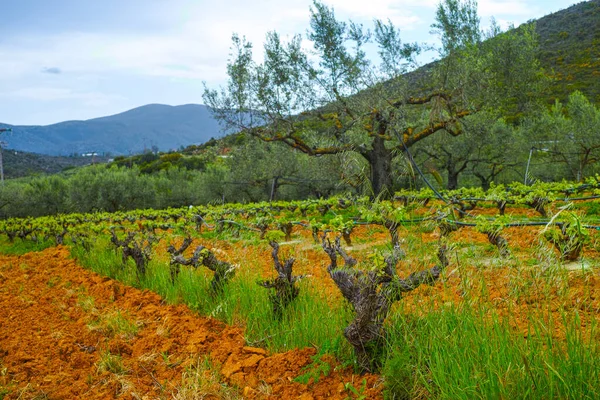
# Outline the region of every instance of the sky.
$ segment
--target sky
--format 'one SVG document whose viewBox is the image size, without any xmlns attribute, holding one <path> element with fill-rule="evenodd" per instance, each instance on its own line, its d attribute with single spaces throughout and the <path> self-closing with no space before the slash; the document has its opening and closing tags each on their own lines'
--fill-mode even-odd
<svg viewBox="0 0 600 400">
<path fill-rule="evenodd" d="M 254 44 L 256 58 L 260 60 L 262 43 L 267 32 L 276 30 L 284 37 L 306 33 L 309 22 L 311 0 L 81 0 L 0 0 L 0 122 L 15 125 L 45 125 L 68 120 L 82 120 L 115 114 L 150 103 L 176 105 L 202 102 L 203 82 L 213 89 L 226 83 L 226 66 L 233 32 L 245 37 Z M 332 6 L 339 20 L 353 20 L 371 28 L 374 18 L 390 20 L 400 28 L 402 41 L 435 43 L 436 39 L 429 33 L 438 0 L 323 0 L 325 4 Z M 561 10 L 579 2 L 572 0 L 479 0 L 478 7 L 482 28 L 489 24 L 492 15 L 501 26 L 516 25 Z"/>
</svg>

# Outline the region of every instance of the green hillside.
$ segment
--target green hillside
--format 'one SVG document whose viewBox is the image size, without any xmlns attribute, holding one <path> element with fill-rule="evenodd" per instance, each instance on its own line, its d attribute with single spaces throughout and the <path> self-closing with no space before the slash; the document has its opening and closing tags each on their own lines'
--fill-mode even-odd
<svg viewBox="0 0 600 400">
<path fill-rule="evenodd" d="M 4 174 L 7 179 L 24 177 L 32 175 L 49 174 L 58 173 L 68 169 L 89 165 L 95 163 L 105 163 L 108 159 L 107 157 L 97 156 L 79 156 L 75 157 L 57 156 L 51 156 L 40 154 L 17 151 L 10 149 L 3 149 Z"/>
<path fill-rule="evenodd" d="M 596 103 L 600 103 L 600 0 L 590 0 L 546 16 L 536 21 L 536 26 L 539 37 L 539 58 L 542 65 L 553 80 L 551 86 L 549 102 L 553 103 L 555 98 L 564 102 L 571 92 L 578 90 L 585 94 L 590 100 Z"/>
</svg>

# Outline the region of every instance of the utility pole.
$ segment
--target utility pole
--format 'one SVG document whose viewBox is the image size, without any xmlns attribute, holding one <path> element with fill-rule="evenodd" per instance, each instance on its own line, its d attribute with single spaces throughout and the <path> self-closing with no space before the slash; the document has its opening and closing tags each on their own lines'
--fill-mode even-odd
<svg viewBox="0 0 600 400">
<path fill-rule="evenodd" d="M 7 142 L 0 141 L 0 180 L 2 185 L 4 185 L 4 173 L 3 166 L 2 147 L 7 144 L 5 143 Z M 0 133 L 9 131 L 12 132 L 12 128 L 0 128 Z"/>
<path fill-rule="evenodd" d="M 524 182 L 525 185 L 528 185 L 529 177 L 529 169 L 532 156 L 533 152 L 537 149 L 535 147 L 531 147 L 528 159 L 525 173 Z"/>
<path fill-rule="evenodd" d="M 273 202 L 273 201 L 275 197 L 275 192 L 277 188 L 278 184 L 279 176 L 275 176 L 277 177 L 274 177 L 272 182 L 271 191 L 270 195 L 269 202 Z"/>
<path fill-rule="evenodd" d="M 545 148 L 541 148 L 531 147 L 529 154 L 529 155 L 526 168 L 524 182 L 525 185 L 529 185 L 530 182 L 529 177 L 529 172 L 532 155 L 534 151 L 547 152 L 549 150 Z"/>
</svg>

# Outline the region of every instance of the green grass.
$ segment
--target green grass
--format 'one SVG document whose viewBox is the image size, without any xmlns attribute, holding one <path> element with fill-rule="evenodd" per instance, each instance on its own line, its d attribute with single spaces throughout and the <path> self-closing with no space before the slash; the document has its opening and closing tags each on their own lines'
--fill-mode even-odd
<svg viewBox="0 0 600 400">
<path fill-rule="evenodd" d="M 213 398 L 234 400 L 243 398 L 236 388 L 228 386 L 223 383 L 223 378 L 219 372 L 220 366 L 212 362 L 208 356 L 205 356 L 197 359 L 196 363 L 187 368 L 182 377 L 181 385 L 177 385 L 173 399 L 178 400 Z"/>
<path fill-rule="evenodd" d="M 99 331 L 108 337 L 121 336 L 131 339 L 138 333 L 138 327 L 135 322 L 130 320 L 125 314 L 118 310 L 116 311 L 100 315 L 99 317 L 88 324 L 89 329 Z"/>
<path fill-rule="evenodd" d="M 598 201 L 588 201 L 590 202 L 577 203 L 576 202 L 572 209 L 578 210 L 582 210 L 584 211 L 586 216 L 591 217 L 596 217 L 600 216 L 600 202 Z"/>
<path fill-rule="evenodd" d="M 184 303 L 200 314 L 214 317 L 232 325 L 245 326 L 246 341 L 251 345 L 264 347 L 272 351 L 281 351 L 312 346 L 320 348 L 340 337 L 345 326 L 349 323 L 352 313 L 350 309 L 342 305 L 333 307 L 328 304 L 327 296 L 315 287 L 308 277 L 300 282 L 300 295 L 286 310 L 281 321 L 275 318 L 268 296 L 269 291 L 255 283 L 261 278 L 256 272 L 259 268 L 251 263 L 238 268 L 236 275 L 224 288 L 222 293 L 213 293 L 210 289 L 211 272 L 202 266 L 198 269 L 183 267 L 173 286 L 171 282 L 167 263 L 156 261 L 150 261 L 146 276 L 138 276 L 133 265 L 128 263 L 123 269 L 120 254 L 108 248 L 100 241 L 90 253 L 77 246 L 72 248 L 72 253 L 82 265 L 96 272 L 135 287 L 152 290 L 160 295 L 170 303 Z M 351 359 L 351 350 L 349 344 L 337 347 L 335 356 L 343 360 Z"/>
<path fill-rule="evenodd" d="M 127 371 L 123 363 L 122 357 L 119 355 L 112 354 L 108 351 L 100 353 L 99 360 L 97 363 L 97 368 L 99 372 L 110 372 L 117 375 L 124 375 Z"/>
<path fill-rule="evenodd" d="M 593 399 L 600 398 L 600 348 L 596 340 L 582 337 L 580 322 L 576 314 L 566 325 L 566 341 L 558 342 L 548 333 L 553 331 L 542 324 L 538 318 L 531 320 L 527 337 L 512 329 L 505 320 L 501 320 L 492 314 L 464 307 L 448 307 L 440 311 L 427 312 L 421 317 L 399 313 L 390 320 L 389 350 L 383 371 L 386 381 L 386 397 L 390 399 L 409 399 L 417 396 L 440 399 Z"/>
<path fill-rule="evenodd" d="M 43 240 L 36 242 L 29 240 L 22 240 L 17 238 L 11 243 L 6 236 L 0 236 L 0 254 L 11 255 L 23 255 L 32 252 L 38 252 L 51 247 L 55 246 L 55 242 L 48 240 Z"/>
<path fill-rule="evenodd" d="M 566 340 L 558 341 L 551 337 L 552 327 L 544 326 L 540 315 L 530 315 L 529 331 L 526 336 L 486 310 L 451 305 L 435 312 L 432 304 L 416 313 L 406 314 L 401 304 L 387 321 L 388 333 L 382 371 L 386 381 L 385 396 L 390 399 L 407 399 L 417 397 L 444 399 L 534 398 L 538 399 L 600 398 L 600 347 L 592 340 L 581 336 L 582 329 L 576 314 L 571 318 L 565 312 Z M 120 256 L 111 250 L 97 249 L 86 255 L 81 249 L 74 248 L 73 252 L 84 265 L 130 284 L 155 291 L 171 302 L 183 302 L 203 315 L 210 315 L 230 324 L 245 326 L 249 345 L 264 347 L 272 351 L 284 351 L 298 347 L 315 346 L 321 352 L 333 354 L 344 363 L 352 363 L 352 350 L 343 337 L 343 330 L 352 317 L 352 310 L 346 306 L 331 306 L 309 279 L 302 281 L 300 295 L 280 320 L 274 318 L 267 291 L 254 283 L 259 279 L 252 261 L 241 267 L 222 293 L 215 295 L 210 292 L 210 271 L 182 268 L 175 285 L 171 285 L 167 264 L 151 261 L 146 277 L 138 278 L 132 264 L 121 270 Z M 412 256 L 424 258 L 431 252 L 419 237 L 408 235 L 404 238 Z M 482 295 L 487 293 L 471 293 L 476 286 L 485 291 L 487 287 L 480 276 L 463 276 L 465 297 Z M 305 370 L 299 378 L 313 379 L 324 374 L 327 367 L 317 358 L 312 369 Z M 540 269 L 542 279 L 554 282 L 559 277 L 547 276 Z M 545 305 L 541 303 L 537 310 L 543 312 Z"/>
</svg>

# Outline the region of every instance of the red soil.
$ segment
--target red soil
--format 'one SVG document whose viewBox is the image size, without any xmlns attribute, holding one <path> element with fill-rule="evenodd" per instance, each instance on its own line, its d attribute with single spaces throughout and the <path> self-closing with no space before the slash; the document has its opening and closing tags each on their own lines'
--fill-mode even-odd
<svg viewBox="0 0 600 400">
<path fill-rule="evenodd" d="M 245 399 L 261 398 L 342 399 L 352 396 L 344 387 L 346 382 L 353 382 L 355 387 L 361 387 L 363 378 L 367 380 L 365 395 L 370 399 L 381 398 L 382 379 L 375 375 L 357 376 L 347 369 L 334 368 L 330 375 L 308 385 L 293 382 L 294 378 L 302 374 L 301 369 L 310 363 L 315 350 L 311 348 L 290 351 L 282 354 L 268 354 L 265 350 L 246 346 L 242 329 L 228 326 L 213 319 L 200 317 L 183 305 L 169 306 L 156 294 L 126 286 L 82 268 L 71 259 L 66 248 L 59 247 L 21 256 L 0 256 L 0 389 L 9 391 L 5 399 L 30 398 L 78 399 L 135 398 L 185 398 L 186 378 L 192 369 L 209 356 L 219 380 L 208 381 L 204 388 L 205 397 L 196 392 L 194 398 L 226 398 L 219 390 L 224 383 L 232 387 Z M 137 326 L 137 333 L 129 335 L 112 331 L 106 327 L 93 328 L 94 323 L 118 312 Z M 102 370 L 100 358 L 107 352 L 120 355 L 125 373 L 119 374 Z"/>
</svg>

